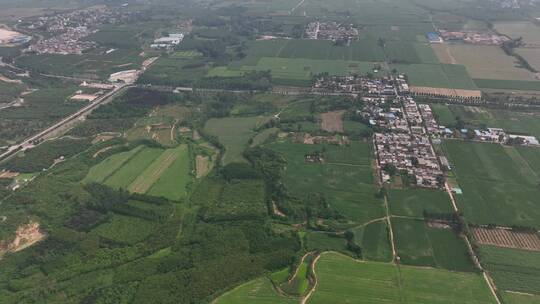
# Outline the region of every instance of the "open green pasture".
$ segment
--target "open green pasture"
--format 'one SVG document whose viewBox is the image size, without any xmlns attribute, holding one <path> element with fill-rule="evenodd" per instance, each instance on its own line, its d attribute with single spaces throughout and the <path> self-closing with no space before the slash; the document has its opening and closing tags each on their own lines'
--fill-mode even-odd
<svg viewBox="0 0 540 304">
<path fill-rule="evenodd" d="M 540 226 L 540 212 L 538 208 L 537 198 L 540 192 L 538 188 L 539 176 L 532 168 L 528 160 L 513 147 L 506 147 L 496 144 L 466 142 L 449 140 L 444 142 L 444 148 L 452 164 L 460 186 L 463 191 L 463 195 L 456 195 L 458 205 L 469 221 L 481 224 L 493 223 L 503 225 Z"/>
<path fill-rule="evenodd" d="M 540 295 L 536 295 L 524 293 L 514 292 L 502 292 L 502 300 L 503 298 L 505 304 L 535 304 L 540 303 Z"/>
<path fill-rule="evenodd" d="M 245 162 L 243 155 L 244 150 L 248 147 L 248 143 L 250 138 L 255 135 L 253 129 L 267 121 L 268 117 L 257 116 L 259 117 L 237 117 L 215 118 L 208 120 L 203 130 L 210 135 L 216 136 L 219 141 L 225 148 L 225 152 L 223 159 L 224 164 L 235 162 Z"/>
<path fill-rule="evenodd" d="M 481 246 L 480 251 L 480 258 L 482 263 L 491 274 L 499 290 L 505 290 L 528 293 L 537 295 L 537 299 L 540 295 L 540 252 L 490 246 Z"/>
<path fill-rule="evenodd" d="M 485 89 L 492 89 L 504 91 L 540 91 L 540 81 L 531 81 L 509 80 L 487 79 L 474 79 L 474 83 L 480 88 Z"/>
<path fill-rule="evenodd" d="M 435 228 L 429 227 L 427 223 L 421 220 L 415 220 L 403 218 L 392 218 L 392 225 L 395 237 L 397 252 L 402 263 L 412 265 L 437 267 L 457 271 L 473 271 L 474 269 L 471 258 L 470 258 L 464 241 L 450 228 Z"/>
<path fill-rule="evenodd" d="M 318 279 L 318 285 L 309 302 L 313 304 L 322 303 L 386 303 L 437 304 L 466 303 L 471 304 L 496 303 L 487 285 L 480 274 L 472 273 L 464 273 L 428 268 L 422 268 L 407 266 L 397 266 L 393 264 L 374 262 L 361 262 L 339 254 L 325 253 L 317 262 L 315 271 Z"/>
<path fill-rule="evenodd" d="M 384 49 L 388 59 L 390 62 L 397 63 L 418 63 L 435 64 L 440 63 L 436 55 L 428 43 L 415 42 L 401 41 L 388 41 L 385 45 L 385 49 Z"/>
<path fill-rule="evenodd" d="M 305 199 L 307 195 L 315 191 L 325 196 L 331 208 L 337 211 L 351 220 L 358 223 L 363 223 L 375 218 L 382 217 L 383 212 L 381 200 L 376 197 L 377 193 L 373 181 L 371 166 L 371 148 L 368 143 L 354 142 L 349 146 L 321 145 L 306 145 L 286 141 L 272 143 L 267 146 L 285 156 L 287 163 L 284 179 L 285 186 L 290 194 L 301 199 Z M 325 150 L 326 163 L 305 163 L 305 154 Z"/>
<path fill-rule="evenodd" d="M 414 86 L 425 87 L 448 88 L 473 90 L 477 89 L 475 83 L 473 82 L 464 66 L 460 65 L 444 64 L 394 64 L 390 66 L 398 71 L 407 75 L 409 83 Z"/>
<path fill-rule="evenodd" d="M 432 213 L 452 213 L 453 210 L 450 199 L 446 192 L 437 190 L 419 189 L 391 189 L 388 194 L 388 201 L 391 215 L 414 217 L 420 218 L 424 216 L 424 211 Z"/>
</svg>

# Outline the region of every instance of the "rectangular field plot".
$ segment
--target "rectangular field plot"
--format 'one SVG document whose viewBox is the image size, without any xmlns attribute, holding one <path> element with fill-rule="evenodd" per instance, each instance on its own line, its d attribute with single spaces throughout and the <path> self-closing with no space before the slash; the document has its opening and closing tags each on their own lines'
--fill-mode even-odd
<svg viewBox="0 0 540 304">
<path fill-rule="evenodd" d="M 465 244 L 463 240 L 449 227 L 443 228 L 432 228 L 424 221 L 401 218 L 392 218 L 392 223 L 398 254 L 402 263 L 412 265 L 438 267 L 458 271 L 474 271 L 473 265 Z"/>
<path fill-rule="evenodd" d="M 338 254 L 328 253 L 322 255 L 316 265 L 315 273 L 318 279 L 318 285 L 309 302 L 313 304 L 324 303 L 350 303 L 371 304 L 380 303 L 401 304 L 405 303 L 416 304 L 449 304 L 458 303 L 479 304 L 496 303 L 481 275 L 473 273 L 462 273 L 426 268 L 420 268 L 408 266 L 400 266 L 399 272 L 395 265 L 391 264 L 372 262 L 361 262 Z"/>
<path fill-rule="evenodd" d="M 523 41 L 528 45 L 540 45 L 540 28 L 531 22 L 525 21 L 520 21 L 512 22 L 496 22 L 494 25 L 495 29 L 502 34 L 507 35 L 513 39 L 523 38 Z"/>
<path fill-rule="evenodd" d="M 464 66 L 460 65 L 442 64 L 395 64 L 390 67 L 395 68 L 400 72 L 406 74 L 411 85 L 419 87 L 446 88 L 465 90 L 476 90 L 477 88 L 467 72 Z"/>
<path fill-rule="evenodd" d="M 504 91 L 510 90 L 525 91 L 540 91 L 540 81 L 530 81 L 508 80 L 486 79 L 474 79 L 475 84 L 480 88 L 487 89 L 499 90 Z"/>
<path fill-rule="evenodd" d="M 320 145 L 305 145 L 286 141 L 269 144 L 267 147 L 282 154 L 287 161 L 287 165 L 284 177 L 285 186 L 290 195 L 302 201 L 308 199 L 309 194 L 319 193 L 324 196 L 331 208 L 357 223 L 363 223 L 383 216 L 382 201 L 376 197 L 377 192 L 373 184 L 373 178 L 371 164 L 371 149 L 369 143 L 355 142 L 348 146 Z M 317 151 L 322 151 L 324 146 L 326 158 L 325 163 L 309 163 L 305 161 L 305 155 Z"/>
<path fill-rule="evenodd" d="M 533 170 L 526 159 L 512 147 L 505 147 L 496 144 L 478 143 L 470 143 L 455 141 L 445 141 L 444 147 L 458 179 L 459 184 L 463 191 L 463 195 L 456 195 L 457 203 L 467 219 L 473 223 L 484 224 L 492 223 L 509 226 L 515 225 L 528 226 L 538 226 L 540 222 L 540 212 L 538 206 L 538 173 Z"/>
<path fill-rule="evenodd" d="M 446 192 L 436 190 L 414 189 L 406 189 L 402 190 L 390 190 L 388 194 L 390 211 L 392 215 L 424 218 L 424 212 L 435 213 L 452 213 L 453 211 L 450 199 Z"/>
<path fill-rule="evenodd" d="M 475 239 L 479 244 L 486 245 L 492 245 L 502 247 L 527 250 L 540 251 L 540 239 L 537 233 L 532 232 L 519 232 L 506 229 L 500 229 L 496 228 L 492 229 L 484 228 L 471 228 L 471 231 Z"/>
<path fill-rule="evenodd" d="M 104 181 L 105 184 L 113 188 L 117 188 L 128 189 L 129 185 L 156 159 L 160 156 L 163 150 L 158 148 L 154 148 L 144 147 L 143 149 L 121 167 L 112 175 Z"/>
<path fill-rule="evenodd" d="M 481 262 L 490 273 L 495 281 L 495 283 L 499 290 L 507 290 L 535 294 L 540 296 L 540 252 L 514 249 L 491 246 L 481 246 L 480 251 L 480 256 Z"/>
<path fill-rule="evenodd" d="M 458 64 L 464 65 L 472 78 L 489 79 L 527 80 L 534 80 L 535 78 L 533 73 L 524 68 L 517 67 L 516 58 L 508 55 L 498 46 L 488 46 L 461 44 L 454 44 L 449 46 L 451 54 Z"/>
<path fill-rule="evenodd" d="M 100 163 L 91 168 L 83 182 L 94 182 L 103 183 L 111 187 L 125 189 L 131 192 L 147 194 L 164 197 L 168 199 L 177 201 L 187 196 L 186 187 L 190 180 L 190 166 L 188 148 L 185 144 L 177 147 L 169 149 L 151 148 L 144 146 L 140 146 L 127 152 L 118 153 L 107 158 Z"/>
<path fill-rule="evenodd" d="M 359 227 L 352 229 L 355 243 L 362 248 L 362 258 L 366 260 L 388 262 L 392 261 L 392 253 L 387 224 L 385 220 L 380 220 L 368 224 L 368 225 Z"/>
</svg>

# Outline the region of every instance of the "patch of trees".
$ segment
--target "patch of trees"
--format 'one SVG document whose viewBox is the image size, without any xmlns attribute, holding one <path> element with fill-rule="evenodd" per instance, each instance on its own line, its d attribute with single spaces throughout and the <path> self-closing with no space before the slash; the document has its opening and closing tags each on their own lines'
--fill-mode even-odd
<svg viewBox="0 0 540 304">
<path fill-rule="evenodd" d="M 254 71 L 246 73 L 240 77 L 209 77 L 203 78 L 196 82 L 196 87 L 202 88 L 213 89 L 238 90 L 253 91 L 267 91 L 271 89 L 271 75 L 269 71 Z"/>
<path fill-rule="evenodd" d="M 45 142 L 34 148 L 26 151 L 22 155 L 17 155 L 5 164 L 4 168 L 12 171 L 26 173 L 38 172 L 50 167 L 55 161 L 61 157 L 68 158 L 77 154 L 85 150 L 89 147 L 90 143 L 88 140 L 82 139 L 61 138 L 61 139 Z"/>
</svg>

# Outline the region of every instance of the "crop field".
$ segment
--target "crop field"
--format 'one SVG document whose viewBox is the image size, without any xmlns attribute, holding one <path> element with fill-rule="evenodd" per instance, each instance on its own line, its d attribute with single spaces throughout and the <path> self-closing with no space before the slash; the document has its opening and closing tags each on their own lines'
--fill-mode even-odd
<svg viewBox="0 0 540 304">
<path fill-rule="evenodd" d="M 401 190 L 397 189 L 391 189 L 388 194 L 388 200 L 390 211 L 392 215 L 413 217 L 419 218 L 424 217 L 424 211 L 432 213 L 452 213 L 453 211 L 450 199 L 446 192 L 437 190 L 417 189 L 405 189 Z"/>
<path fill-rule="evenodd" d="M 395 68 L 400 72 L 405 73 L 408 77 L 408 81 L 412 86 L 438 88 L 445 88 L 469 90 L 476 90 L 477 88 L 467 72 L 466 68 L 461 65 L 439 64 L 395 64 L 390 67 Z"/>
<path fill-rule="evenodd" d="M 500 290 L 507 290 L 535 294 L 540 296 L 540 252 L 514 249 L 491 246 L 481 246 L 480 251 L 480 258 L 482 263 L 492 276 L 497 286 Z"/>
<path fill-rule="evenodd" d="M 192 86 L 196 80 L 205 76 L 208 72 L 209 68 L 205 62 L 197 59 L 171 58 L 160 57 L 140 78 L 139 81 L 143 83 L 148 83 L 160 85 L 187 86 Z"/>
<path fill-rule="evenodd" d="M 498 22 L 494 24 L 495 30 L 503 34 L 507 35 L 513 39 L 516 39 L 522 37 L 524 42 L 529 45 L 540 45 L 540 28 L 531 22 L 525 21 L 517 21 L 515 22 Z"/>
<path fill-rule="evenodd" d="M 496 144 L 480 143 L 468 143 L 456 141 L 444 141 L 444 147 L 458 179 L 459 184 L 463 191 L 463 195 L 457 195 L 457 202 L 469 221 L 480 224 L 494 223 L 504 225 L 538 226 L 540 219 L 540 212 L 537 207 L 538 185 L 539 180 L 538 173 L 532 170 L 526 159 L 512 147 L 505 147 Z"/>
<path fill-rule="evenodd" d="M 382 49 L 374 38 L 370 38 L 352 42 L 350 46 L 335 46 L 331 41 L 319 40 L 292 39 L 286 40 L 255 41 L 248 43 L 247 60 L 253 60 L 254 58 L 269 57 L 322 60 L 362 61 L 367 62 L 379 62 L 384 60 Z"/>
<path fill-rule="evenodd" d="M 435 64 L 440 63 L 436 55 L 429 44 L 427 43 L 395 41 L 388 41 L 385 46 L 385 52 L 390 62 L 397 63 L 420 63 Z"/>
<path fill-rule="evenodd" d="M 540 239 L 537 233 L 524 232 L 520 232 L 504 229 L 471 228 L 471 231 L 475 239 L 479 244 L 486 245 L 492 245 L 502 247 L 527 250 L 540 251 Z"/>
<path fill-rule="evenodd" d="M 469 256 L 465 243 L 450 227 L 446 228 L 431 228 L 425 221 L 400 218 L 392 218 L 392 224 L 396 242 L 397 252 L 402 263 L 410 265 L 429 266 L 458 271 L 473 271 L 474 269 L 471 258 Z"/>
<path fill-rule="evenodd" d="M 450 109 L 451 108 L 447 105 L 441 104 L 429 104 L 432 109 L 436 119 L 439 124 L 442 125 L 449 127 L 455 126 L 457 122 L 456 118 L 454 114 Z"/>
<path fill-rule="evenodd" d="M 390 262 L 392 259 L 392 253 L 388 228 L 386 221 L 381 220 L 369 224 L 365 226 L 361 226 L 353 229 L 355 243 L 362 248 L 362 258 L 366 260 L 386 262 Z"/>
<path fill-rule="evenodd" d="M 260 117 L 239 117 L 213 118 L 208 120 L 204 128 L 204 131 L 211 135 L 216 136 L 221 144 L 223 144 L 225 148 L 225 152 L 223 159 L 224 164 L 228 164 L 234 162 L 245 162 L 243 155 L 244 150 L 248 147 L 249 140 L 255 133 L 252 129 L 264 123 L 268 120 L 268 117 L 258 116 Z"/>
<path fill-rule="evenodd" d="M 288 304 L 299 303 L 299 300 L 294 298 L 288 298 L 281 295 L 274 289 L 273 285 L 269 279 L 265 277 L 262 277 L 239 286 L 221 296 L 212 303 L 221 304 Z"/>
<path fill-rule="evenodd" d="M 323 150 L 323 145 L 308 145 L 293 143 L 285 141 L 273 143 L 267 146 L 283 155 L 287 161 L 287 166 L 284 178 L 284 183 L 290 194 L 304 200 L 308 193 L 313 193 L 314 189 L 325 196 L 331 207 L 351 220 L 358 223 L 363 223 L 376 218 L 382 217 L 383 212 L 381 199 L 376 198 L 376 190 L 373 184 L 373 178 L 371 166 L 371 148 L 369 144 L 360 142 L 354 142 L 349 146 L 341 146 L 325 145 L 327 159 L 325 163 L 305 163 L 305 154 Z"/>
<path fill-rule="evenodd" d="M 318 280 L 317 288 L 308 302 L 312 304 L 325 303 L 392 303 L 429 304 L 436 303 L 443 304 L 458 303 L 479 304 L 496 303 L 481 275 L 474 273 L 462 273 L 436 269 L 407 266 L 400 266 L 399 272 L 396 266 L 392 264 L 373 262 L 360 262 L 338 254 L 328 253 L 322 255 L 316 265 L 316 273 Z"/>
<path fill-rule="evenodd" d="M 141 193 L 145 193 L 156 196 L 162 196 L 175 201 L 183 198 L 187 195 L 186 190 L 187 185 L 191 181 L 188 149 L 186 145 L 181 145 L 177 147 L 165 150 L 157 148 L 151 148 L 140 146 L 127 152 L 118 153 L 109 157 L 95 166 L 91 168 L 89 172 L 83 181 L 84 183 L 94 182 L 103 183 L 112 187 L 125 189 L 131 192 Z"/>
<path fill-rule="evenodd" d="M 527 80 L 534 80 L 535 78 L 533 73 L 524 68 L 517 67 L 516 58 L 508 55 L 498 46 L 469 45 L 470 44 L 453 44 L 449 46 L 452 57 L 455 58 L 457 64 L 465 66 L 469 74 L 472 78 L 489 79 Z"/>
</svg>

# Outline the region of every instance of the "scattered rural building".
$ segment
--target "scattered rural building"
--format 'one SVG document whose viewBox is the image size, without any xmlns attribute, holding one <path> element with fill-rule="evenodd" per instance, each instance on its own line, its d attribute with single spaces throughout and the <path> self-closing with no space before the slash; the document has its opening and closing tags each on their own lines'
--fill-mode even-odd
<svg viewBox="0 0 540 304">
<path fill-rule="evenodd" d="M 430 32 L 426 34 L 426 37 L 430 43 L 442 43 L 444 42 L 442 38 L 441 37 L 437 32 Z"/>
<path fill-rule="evenodd" d="M 481 45 L 501 45 L 506 42 L 511 40 L 506 36 L 500 35 L 492 33 L 487 33 L 472 31 L 452 31 L 440 30 L 439 35 L 446 41 L 460 41 L 466 43 Z"/>
<path fill-rule="evenodd" d="M 347 44 L 354 40 L 358 40 L 359 33 L 358 29 L 351 24 L 343 25 L 345 24 L 339 24 L 336 22 L 312 22 L 307 25 L 306 32 L 305 31 L 307 39 L 322 40 L 330 40 L 336 42 L 343 42 Z"/>
<path fill-rule="evenodd" d="M 170 34 L 169 33 L 167 37 L 162 37 L 155 40 L 154 41 L 152 45 L 151 43 L 151 48 L 156 49 L 165 49 L 169 50 L 173 49 L 176 45 L 178 45 L 182 42 L 184 38 L 184 34 L 180 33 L 175 33 L 177 34 Z"/>
</svg>

